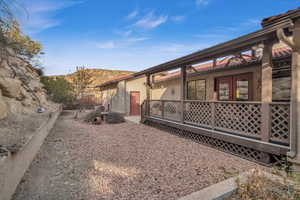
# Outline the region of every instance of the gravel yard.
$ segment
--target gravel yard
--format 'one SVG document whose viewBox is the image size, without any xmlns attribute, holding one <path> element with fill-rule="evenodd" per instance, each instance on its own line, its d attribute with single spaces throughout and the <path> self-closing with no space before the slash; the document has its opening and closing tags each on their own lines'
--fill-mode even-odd
<svg viewBox="0 0 300 200">
<path fill-rule="evenodd" d="M 238 173 L 259 166 L 254 163 L 240 158 L 202 145 L 187 139 L 181 138 L 151 127 L 130 122 L 113 125 L 106 124 L 97 126 L 73 120 L 71 115 L 64 114 L 58 120 L 53 130 L 49 135 L 36 158 L 20 184 L 13 199 L 18 200 L 34 200 L 38 199 L 49 200 L 79 200 L 134 199 L 138 200 L 145 199 L 153 200 L 176 199 L 223 180 Z"/>
</svg>

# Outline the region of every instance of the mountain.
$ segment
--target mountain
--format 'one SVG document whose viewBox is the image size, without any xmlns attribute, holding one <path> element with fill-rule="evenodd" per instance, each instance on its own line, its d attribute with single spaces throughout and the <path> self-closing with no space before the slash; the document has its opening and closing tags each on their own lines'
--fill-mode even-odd
<svg viewBox="0 0 300 200">
<path fill-rule="evenodd" d="M 92 77 L 92 82 L 89 87 L 89 88 L 93 88 L 111 79 L 124 75 L 126 75 L 134 73 L 135 72 L 129 71 L 117 70 L 99 69 L 86 69 L 88 72 Z M 73 78 L 76 74 L 76 72 L 73 73 L 66 75 L 53 76 L 56 77 L 63 77 L 67 80 L 72 83 Z"/>
</svg>

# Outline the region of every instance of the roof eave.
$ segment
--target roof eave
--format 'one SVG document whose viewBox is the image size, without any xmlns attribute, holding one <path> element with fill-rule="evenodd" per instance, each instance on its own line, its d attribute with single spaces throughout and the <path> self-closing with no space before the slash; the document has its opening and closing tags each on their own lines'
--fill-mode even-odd
<svg viewBox="0 0 300 200">
<path fill-rule="evenodd" d="M 286 28 L 292 25 L 292 20 L 286 20 L 271 26 L 267 27 L 257 31 L 237 38 L 220 44 L 214 46 L 206 49 L 202 50 L 196 52 L 168 62 L 152 67 L 134 74 L 136 76 L 144 74 L 151 74 L 163 71 L 171 70 L 179 67 L 198 63 L 207 61 L 211 59 L 225 56 L 229 55 L 245 50 L 249 49 L 253 46 L 267 40 L 277 40 L 276 34 L 276 30 L 280 28 Z"/>
</svg>

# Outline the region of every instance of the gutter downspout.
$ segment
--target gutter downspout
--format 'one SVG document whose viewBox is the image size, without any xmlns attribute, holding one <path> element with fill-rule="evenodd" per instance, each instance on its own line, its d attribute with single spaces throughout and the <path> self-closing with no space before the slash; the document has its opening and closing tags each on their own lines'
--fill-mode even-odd
<svg viewBox="0 0 300 200">
<path fill-rule="evenodd" d="M 296 122 L 291 121 L 290 128 L 290 151 L 286 153 L 289 158 L 295 158 L 297 154 L 297 127 L 295 127 L 294 123 L 298 123 Z M 278 39 L 287 45 L 292 49 L 294 55 L 295 50 L 296 52 L 297 50 L 296 45 L 292 39 L 287 37 L 284 32 L 283 28 L 279 29 L 276 32 Z M 295 109 L 297 109 L 297 107 L 291 100 L 290 113 L 290 118 L 292 117 L 294 108 Z M 292 72 L 293 73 L 293 62 L 295 61 L 292 61 Z M 292 60 L 294 56 L 292 54 Z M 294 120 L 295 120 L 297 121 L 298 120 L 294 118 Z M 292 74 L 291 74 L 292 77 L 294 75 Z M 292 86 L 293 88 L 293 84 L 292 82 Z M 292 27 L 290 28 L 293 28 L 293 24 Z M 291 90 L 292 92 L 292 87 Z M 292 96 L 291 97 L 292 99 Z"/>
</svg>

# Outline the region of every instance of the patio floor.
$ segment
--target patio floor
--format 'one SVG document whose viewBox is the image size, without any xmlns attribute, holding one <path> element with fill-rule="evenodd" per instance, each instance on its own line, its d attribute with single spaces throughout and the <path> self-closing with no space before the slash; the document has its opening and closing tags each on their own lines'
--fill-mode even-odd
<svg viewBox="0 0 300 200">
<path fill-rule="evenodd" d="M 58 120 L 54 128 L 46 140 L 39 153 L 28 171 L 25 175 L 14 196 L 14 200 L 29 200 L 41 199 L 45 200 L 102 199 L 134 199 L 138 200 L 145 199 L 153 200 L 158 199 L 176 199 L 223 180 L 240 172 L 261 166 L 251 162 L 197 143 L 190 140 L 178 137 L 157 129 L 140 124 L 129 122 L 113 125 L 106 124 L 97 126 L 75 121 L 72 116 L 65 113 Z"/>
</svg>

